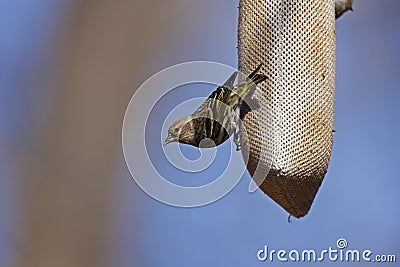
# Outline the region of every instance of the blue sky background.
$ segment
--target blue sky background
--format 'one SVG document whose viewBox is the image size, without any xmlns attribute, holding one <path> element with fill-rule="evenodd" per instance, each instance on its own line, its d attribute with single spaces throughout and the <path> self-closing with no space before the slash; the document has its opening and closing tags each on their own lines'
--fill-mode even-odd
<svg viewBox="0 0 400 267">
<path fill-rule="evenodd" d="M 287 223 L 287 213 L 259 190 L 251 195 L 247 190 L 250 177 L 247 173 L 235 188 L 224 198 L 207 206 L 195 208 L 176 208 L 161 203 L 146 195 L 131 179 L 120 153 L 116 154 L 115 164 L 117 169 L 114 178 L 118 184 L 110 228 L 109 258 L 110 266 L 256 266 L 272 264 L 258 262 L 255 253 L 265 245 L 273 249 L 313 249 L 320 250 L 334 247 L 338 238 L 346 238 L 351 249 L 370 249 L 376 253 L 400 255 L 399 200 L 400 177 L 398 169 L 399 158 L 400 72 L 400 2 L 396 0 L 354 0 L 354 13 L 345 14 L 337 23 L 337 74 L 335 108 L 335 135 L 332 158 L 328 173 L 307 217 Z M 35 132 L 51 104 L 51 98 L 40 90 L 40 82 L 36 78 L 39 73 L 36 66 L 50 57 L 55 34 L 70 10 L 67 1 L 27 1 L 0 1 L 0 143 L 4 149 L 0 150 L 0 266 L 5 266 L 14 257 L 18 257 L 18 245 L 8 241 L 18 235 L 17 204 L 18 184 L 7 157 L 7 151 L 17 142 L 25 140 L 29 146 L 29 135 Z M 143 80 L 165 67 L 186 61 L 207 60 L 219 62 L 235 67 L 237 63 L 237 2 L 208 0 L 192 4 L 188 11 L 188 21 L 174 37 L 174 41 L 166 41 L 165 54 L 150 62 L 148 75 Z M 195 85 L 198 91 L 191 90 L 176 97 L 172 105 L 191 97 L 206 96 L 214 89 L 210 86 Z M 219 152 L 214 173 L 224 161 L 224 155 L 229 153 L 229 145 L 224 145 Z M 193 148 L 184 148 L 184 154 L 195 158 L 197 151 Z M 162 123 L 165 116 L 153 117 L 154 126 Z M 146 137 L 159 143 L 160 132 Z M 182 174 L 181 180 L 194 178 L 188 174 Z M 180 1 L 171 1 L 171 8 Z M 159 156 L 161 166 L 165 159 Z M 324 266 L 337 263 L 324 262 Z M 209 175 L 203 181 L 209 181 Z M 296 265 L 308 266 L 308 263 Z"/>
</svg>

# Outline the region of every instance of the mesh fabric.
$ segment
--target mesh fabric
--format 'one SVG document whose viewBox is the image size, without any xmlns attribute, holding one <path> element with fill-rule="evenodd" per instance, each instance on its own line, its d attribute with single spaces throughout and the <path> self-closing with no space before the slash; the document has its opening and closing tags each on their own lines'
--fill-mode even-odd
<svg viewBox="0 0 400 267">
<path fill-rule="evenodd" d="M 334 1 L 330 0 L 240 0 L 238 40 L 239 71 L 249 74 L 260 62 L 264 65 L 261 72 L 269 76 L 268 80 L 259 85 L 262 92 L 255 96 L 261 101 L 261 108 L 248 114 L 244 120 L 241 138 L 243 154 L 249 153 L 247 168 L 254 179 L 257 171 L 261 169 L 262 182 L 259 188 L 292 215 L 299 218 L 307 214 L 326 173 L 331 154 L 333 135 L 336 47 Z M 271 169 L 267 176 L 265 171 Z"/>
</svg>

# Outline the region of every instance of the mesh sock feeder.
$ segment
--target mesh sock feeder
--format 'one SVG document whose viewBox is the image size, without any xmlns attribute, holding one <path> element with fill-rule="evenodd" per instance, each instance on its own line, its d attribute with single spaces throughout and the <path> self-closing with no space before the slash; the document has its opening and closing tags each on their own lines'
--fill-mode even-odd
<svg viewBox="0 0 400 267">
<path fill-rule="evenodd" d="M 239 69 L 242 73 L 250 73 L 258 64 L 263 63 L 262 71 L 269 79 L 258 86 L 262 92 L 257 92 L 254 97 L 259 98 L 261 93 L 261 108 L 249 113 L 243 121 L 241 132 L 242 153 L 248 155 L 247 167 L 254 180 L 260 185 L 261 190 L 292 215 L 298 218 L 306 216 L 327 171 L 332 150 L 334 106 L 336 49 L 334 0 L 240 0 L 239 9 L 238 47 Z M 267 175 L 266 170 L 270 170 Z"/>
</svg>

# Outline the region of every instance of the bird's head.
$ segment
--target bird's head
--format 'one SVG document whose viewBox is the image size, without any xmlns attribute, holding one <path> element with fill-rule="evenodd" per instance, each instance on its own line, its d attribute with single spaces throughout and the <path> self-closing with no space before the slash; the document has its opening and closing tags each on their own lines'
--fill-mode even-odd
<svg viewBox="0 0 400 267">
<path fill-rule="evenodd" d="M 164 146 L 172 142 L 179 142 L 181 143 L 195 145 L 194 142 L 194 131 L 191 120 L 193 119 L 189 116 L 176 120 L 169 128 L 168 131 L 168 135 L 165 141 L 164 142 Z"/>
</svg>

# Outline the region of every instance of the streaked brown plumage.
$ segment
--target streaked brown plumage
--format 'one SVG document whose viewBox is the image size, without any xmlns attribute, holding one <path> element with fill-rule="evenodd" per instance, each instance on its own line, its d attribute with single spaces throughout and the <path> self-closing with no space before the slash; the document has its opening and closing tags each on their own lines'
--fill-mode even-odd
<svg viewBox="0 0 400 267">
<path fill-rule="evenodd" d="M 200 106 L 195 112 L 190 115 L 177 120 L 169 127 L 168 136 L 163 145 L 165 145 L 171 142 L 178 142 L 204 148 L 209 148 L 223 144 L 234 132 L 235 136 L 235 142 L 239 148 L 238 136 L 236 130 L 240 122 L 248 112 L 252 110 L 249 106 L 256 107 L 257 105 L 252 98 L 256 88 L 256 85 L 264 81 L 268 77 L 258 73 L 262 66 L 261 63 L 248 77 L 247 81 L 240 82 L 234 86 L 235 81 L 238 73 L 234 72 L 223 85 L 218 87 Z"/>
</svg>

